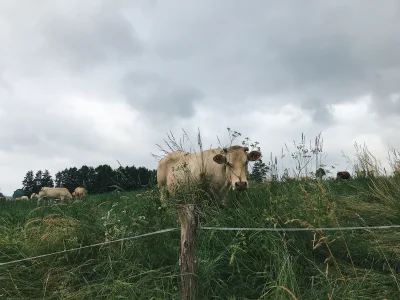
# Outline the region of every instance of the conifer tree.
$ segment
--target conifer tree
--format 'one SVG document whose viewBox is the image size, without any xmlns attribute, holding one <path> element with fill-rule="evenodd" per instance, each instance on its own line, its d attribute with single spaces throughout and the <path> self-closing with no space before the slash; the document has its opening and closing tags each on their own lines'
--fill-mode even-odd
<svg viewBox="0 0 400 300">
<path fill-rule="evenodd" d="M 54 183 L 52 177 L 47 169 L 46 168 L 42 175 L 41 183 L 40 184 L 40 188 L 45 187 L 54 187 Z"/>
<path fill-rule="evenodd" d="M 260 183 L 265 176 L 266 178 L 267 171 L 268 173 L 269 167 L 264 163 L 263 163 L 261 159 L 258 159 L 254 164 L 252 168 L 252 172 L 251 173 L 250 178 L 256 182 Z"/>
<path fill-rule="evenodd" d="M 31 170 L 27 172 L 22 182 L 22 189 L 24 194 L 30 196 L 35 191 L 36 187 L 36 186 L 33 173 L 33 171 Z"/>
</svg>

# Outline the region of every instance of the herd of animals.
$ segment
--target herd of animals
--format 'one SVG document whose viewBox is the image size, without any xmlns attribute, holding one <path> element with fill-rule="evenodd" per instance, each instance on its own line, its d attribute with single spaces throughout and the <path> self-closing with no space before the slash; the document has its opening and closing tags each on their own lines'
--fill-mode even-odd
<svg viewBox="0 0 400 300">
<path fill-rule="evenodd" d="M 87 195 L 87 191 L 84 188 L 80 187 L 75 188 L 74 192 L 71 194 L 67 188 L 61 187 L 42 187 L 38 194 L 32 193 L 30 197 L 26 196 L 15 198 L 15 201 L 25 201 L 30 199 L 33 200 L 37 200 L 38 205 L 42 205 L 44 202 L 44 200 L 60 201 L 64 201 L 66 200 L 71 201 L 74 199 L 78 199 L 82 197 Z M 8 197 L 0 197 L 0 201 L 11 201 L 12 199 Z"/>
<path fill-rule="evenodd" d="M 223 198 L 230 189 L 237 191 L 243 191 L 249 189 L 249 183 L 247 177 L 247 167 L 249 162 L 258 160 L 262 155 L 260 151 L 254 150 L 250 152 L 248 147 L 238 146 L 232 146 L 222 149 L 211 149 L 199 152 L 191 153 L 178 150 L 169 154 L 159 161 L 157 169 L 157 186 L 161 195 L 161 201 L 165 202 L 169 196 L 173 196 L 181 185 L 187 183 L 190 179 L 195 180 L 199 180 L 206 169 L 211 179 L 210 183 L 217 195 Z M 83 187 L 77 187 L 72 194 L 65 187 L 43 187 L 38 194 L 32 194 L 30 199 L 37 199 L 39 205 L 43 204 L 44 199 L 60 200 L 63 202 L 66 200 L 71 201 L 75 198 L 79 198 L 88 194 Z M 337 179 L 350 179 L 349 171 L 337 172 Z M 29 200 L 27 196 L 14 199 L 18 201 Z M 11 200 L 11 199 L 3 197 L 0 200 Z M 185 170 L 190 170 L 190 177 L 188 174 Z"/>
</svg>

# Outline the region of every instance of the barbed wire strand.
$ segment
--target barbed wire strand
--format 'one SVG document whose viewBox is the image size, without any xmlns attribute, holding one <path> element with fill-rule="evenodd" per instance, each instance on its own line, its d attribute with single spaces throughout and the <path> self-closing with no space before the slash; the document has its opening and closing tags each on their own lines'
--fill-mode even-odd
<svg viewBox="0 0 400 300">
<path fill-rule="evenodd" d="M 386 226 L 365 226 L 343 227 L 320 228 L 309 227 L 305 228 L 245 228 L 247 227 L 241 228 L 219 227 L 201 227 L 200 229 L 210 230 L 233 231 L 276 231 L 280 232 L 285 231 L 327 231 L 348 230 L 352 230 L 375 229 L 383 229 L 400 228 L 400 225 L 390 225 Z"/>
<path fill-rule="evenodd" d="M 302 231 L 334 231 L 341 230 L 339 231 L 348 230 L 376 230 L 385 229 L 400 228 L 400 225 L 388 225 L 386 226 L 364 226 L 342 227 L 315 228 L 311 227 L 303 228 L 255 228 L 241 227 L 237 228 L 229 227 L 199 227 L 198 230 L 206 230 L 229 231 L 267 231 L 271 232 L 273 231 L 278 232 L 293 231 L 291 232 Z M 73 248 L 55 252 L 17 260 L 0 263 L 0 266 L 3 266 L 15 263 L 37 259 L 64 253 L 68 252 L 77 251 L 82 249 L 105 245 L 122 241 L 130 240 L 163 233 L 175 231 L 179 230 L 181 228 L 171 228 L 144 234 L 135 236 L 118 239 L 90 245 L 84 246 L 77 248 Z"/>
<path fill-rule="evenodd" d="M 45 254 L 26 258 L 7 262 L 1 263 L 0 262 L 0 266 L 2 266 L 20 262 L 42 258 L 49 256 L 66 253 L 67 252 L 77 251 L 82 249 L 94 247 L 128 240 L 141 238 L 143 237 L 164 233 L 174 231 L 176 231 L 180 228 L 169 228 L 171 229 L 166 229 L 140 235 L 123 238 L 94 244 L 84 246 L 75 248 L 67 249 L 60 251 Z"/>
</svg>

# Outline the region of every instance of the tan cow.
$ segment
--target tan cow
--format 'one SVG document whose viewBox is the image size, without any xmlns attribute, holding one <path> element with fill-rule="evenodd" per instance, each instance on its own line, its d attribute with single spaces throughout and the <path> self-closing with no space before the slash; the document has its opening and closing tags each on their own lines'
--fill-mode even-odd
<svg viewBox="0 0 400 300">
<path fill-rule="evenodd" d="M 0 197 L 0 201 L 6 201 L 6 197 Z"/>
<path fill-rule="evenodd" d="M 28 201 L 30 199 L 26 196 L 22 196 L 20 200 L 24 201 Z"/>
<path fill-rule="evenodd" d="M 38 203 L 39 206 L 42 202 L 42 198 L 48 198 L 55 199 L 59 198 L 62 201 L 66 200 L 64 199 L 72 200 L 72 196 L 70 192 L 66 188 L 62 187 L 54 187 L 56 188 L 48 187 L 44 187 L 40 190 L 39 194 Z"/>
<path fill-rule="evenodd" d="M 16 199 L 15 197 L 15 201 L 20 201 L 21 199 L 21 197 L 17 197 Z"/>
<path fill-rule="evenodd" d="M 246 190 L 249 186 L 247 178 L 247 165 L 249 161 L 255 161 L 261 157 L 261 152 L 257 151 L 252 151 L 248 153 L 248 147 L 236 146 L 232 146 L 224 150 L 216 149 L 212 149 L 201 152 L 193 153 L 187 153 L 182 151 L 178 151 L 171 153 L 165 157 L 159 162 L 157 170 L 157 184 L 161 194 L 161 201 L 165 201 L 168 195 L 173 195 L 176 188 L 181 185 L 187 183 L 192 180 L 199 180 L 202 174 L 206 174 L 211 175 L 210 182 L 212 189 L 223 199 L 229 189 L 241 191 Z"/>
<path fill-rule="evenodd" d="M 40 198 L 39 197 L 38 194 L 34 193 L 32 193 L 30 197 L 31 200 L 36 199 Z"/>
<path fill-rule="evenodd" d="M 77 187 L 72 194 L 72 195 L 74 198 L 78 198 L 87 196 L 87 192 L 84 188 L 80 187 Z"/>
</svg>

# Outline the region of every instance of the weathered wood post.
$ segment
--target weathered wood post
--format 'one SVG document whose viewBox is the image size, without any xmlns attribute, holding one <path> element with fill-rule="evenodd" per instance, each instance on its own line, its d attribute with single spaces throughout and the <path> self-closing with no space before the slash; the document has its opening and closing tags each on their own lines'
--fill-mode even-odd
<svg viewBox="0 0 400 300">
<path fill-rule="evenodd" d="M 194 278 L 194 242 L 196 230 L 196 224 L 194 204 L 187 205 L 183 205 L 179 207 L 178 212 L 181 225 L 181 237 L 180 262 L 181 284 L 181 299 L 186 300 L 190 299 L 191 300 L 195 299 L 195 294 L 196 292 Z"/>
</svg>

